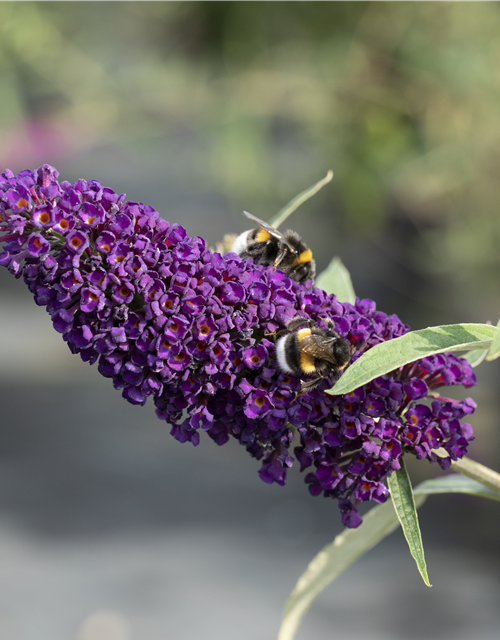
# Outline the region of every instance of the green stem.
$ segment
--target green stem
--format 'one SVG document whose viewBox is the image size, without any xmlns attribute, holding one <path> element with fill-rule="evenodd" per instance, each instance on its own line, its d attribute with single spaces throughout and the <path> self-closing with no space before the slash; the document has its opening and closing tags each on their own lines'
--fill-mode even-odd
<svg viewBox="0 0 500 640">
<path fill-rule="evenodd" d="M 273 217 L 269 222 L 269 224 L 277 229 L 297 208 L 311 197 L 332 180 L 333 175 L 333 171 L 329 170 L 325 178 L 324 178 L 311 187 L 302 192 L 294 198 Z"/>
<path fill-rule="evenodd" d="M 500 493 L 500 474 L 477 462 L 476 462 L 469 458 L 465 457 L 451 462 L 451 469 L 479 482 L 485 486 L 498 493 Z M 431 450 L 441 458 L 448 458 L 449 456 L 447 451 L 443 448 Z"/>
<path fill-rule="evenodd" d="M 479 463 L 472 460 L 470 458 L 464 457 L 465 458 L 459 459 L 451 464 L 452 469 L 481 483 L 487 487 L 500 494 L 500 474 Z"/>
</svg>

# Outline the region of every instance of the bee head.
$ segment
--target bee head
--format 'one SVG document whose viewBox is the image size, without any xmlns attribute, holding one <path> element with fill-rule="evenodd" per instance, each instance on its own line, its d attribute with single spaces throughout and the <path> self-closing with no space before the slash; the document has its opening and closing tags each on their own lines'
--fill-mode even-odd
<svg viewBox="0 0 500 640">
<path fill-rule="evenodd" d="M 343 337 L 339 337 L 334 343 L 332 347 L 333 356 L 337 362 L 338 369 L 343 369 L 349 362 L 351 358 L 351 344 L 347 339 Z"/>
</svg>

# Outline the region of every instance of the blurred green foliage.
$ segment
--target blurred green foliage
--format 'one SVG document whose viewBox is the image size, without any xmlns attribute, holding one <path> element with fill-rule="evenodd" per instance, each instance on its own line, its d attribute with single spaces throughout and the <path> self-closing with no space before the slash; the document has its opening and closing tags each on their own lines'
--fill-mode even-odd
<svg viewBox="0 0 500 640">
<path fill-rule="evenodd" d="M 0 162 L 16 171 L 55 158 L 61 167 L 65 157 L 101 145 L 118 141 L 132 149 L 179 131 L 198 137 L 204 154 L 191 181 L 212 186 L 240 211 L 249 198 L 266 206 L 282 203 L 333 168 L 343 228 L 374 237 L 383 235 L 393 223 L 393 212 L 407 216 L 415 232 L 405 259 L 430 274 L 453 274 L 464 284 L 473 276 L 498 285 L 500 218 L 497 212 L 500 199 L 500 119 L 498 115 L 500 83 L 500 7 L 497 3 L 231 2 L 145 2 L 103 3 L 1 2 L 0 17 Z"/>
</svg>

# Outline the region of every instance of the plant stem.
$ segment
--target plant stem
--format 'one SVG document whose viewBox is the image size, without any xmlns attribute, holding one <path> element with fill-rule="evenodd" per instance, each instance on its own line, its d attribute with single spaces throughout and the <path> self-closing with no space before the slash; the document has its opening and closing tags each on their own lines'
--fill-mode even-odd
<svg viewBox="0 0 500 640">
<path fill-rule="evenodd" d="M 500 474 L 477 462 L 464 456 L 463 458 L 451 462 L 451 469 L 479 482 L 496 492 L 500 494 Z M 443 448 L 431 450 L 440 457 L 445 458 L 449 457 L 448 452 Z"/>
<path fill-rule="evenodd" d="M 464 457 L 465 458 L 459 459 L 451 464 L 452 469 L 477 481 L 500 494 L 500 474 L 479 463 L 474 461 L 470 458 Z"/>
</svg>

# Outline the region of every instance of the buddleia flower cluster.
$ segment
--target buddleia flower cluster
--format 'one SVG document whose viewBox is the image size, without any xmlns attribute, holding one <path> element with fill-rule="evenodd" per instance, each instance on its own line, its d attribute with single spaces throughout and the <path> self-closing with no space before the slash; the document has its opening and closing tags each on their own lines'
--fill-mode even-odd
<svg viewBox="0 0 500 640">
<path fill-rule="evenodd" d="M 368 499 L 383 503 L 389 495 L 383 480 L 399 467 L 403 453 L 438 462 L 443 468 L 465 453 L 473 437 L 471 426 L 459 420 L 475 410 L 472 399 L 457 401 L 440 396 L 437 389 L 450 385 L 473 386 L 476 380 L 467 362 L 450 353 L 429 357 L 396 370 L 344 396 L 328 395 L 331 379 L 302 394 L 299 379 L 280 370 L 275 355 L 276 334 L 298 315 L 321 324 L 323 318 L 331 318 L 338 334 L 347 338 L 352 346 L 352 362 L 376 344 L 402 335 L 410 329 L 396 317 L 377 310 L 374 301 L 357 299 L 355 305 L 341 302 L 317 288 L 292 281 L 281 270 L 257 265 L 230 252 L 223 255 L 210 251 L 201 237 L 189 237 L 182 226 L 167 223 L 152 207 L 130 201 L 96 181 L 58 182 L 58 172 L 47 164 L 34 171 L 4 172 L 0 178 L 0 262 L 16 277 L 23 276 L 37 304 L 45 307 L 71 351 L 109 377 L 130 403 L 143 405 L 151 395 L 159 418 L 167 421 L 176 440 L 197 445 L 203 431 L 220 446 L 234 436 L 252 456 L 263 461 L 259 476 L 267 483 L 285 484 L 287 469 L 298 459 L 312 494 L 338 499 L 344 525 L 355 528 L 361 521 L 357 506 Z M 443 447 L 450 458 L 438 458 L 433 450 Z"/>
</svg>

